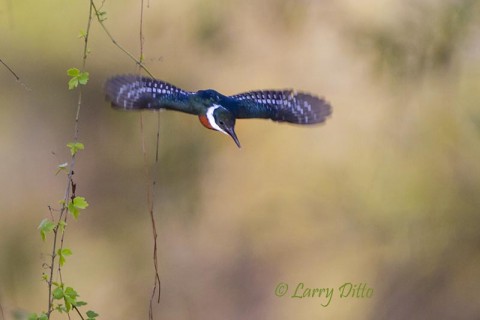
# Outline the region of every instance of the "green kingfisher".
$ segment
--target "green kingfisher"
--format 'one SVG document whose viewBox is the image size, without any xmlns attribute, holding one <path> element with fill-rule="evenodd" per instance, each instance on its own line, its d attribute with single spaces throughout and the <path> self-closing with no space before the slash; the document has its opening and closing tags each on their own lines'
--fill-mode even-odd
<svg viewBox="0 0 480 320">
<path fill-rule="evenodd" d="M 127 110 L 147 109 L 152 110 L 168 109 L 197 115 L 202 125 L 209 129 L 219 131 L 230 136 L 240 149 L 240 143 L 234 130 L 236 119 L 255 118 L 270 119 L 274 121 L 306 125 L 322 123 L 331 113 L 331 105 L 323 99 L 309 94 L 290 90 L 273 90 L 251 91 L 230 96 L 226 96 L 212 89 L 188 92 L 163 81 L 147 77 L 134 75 L 118 75 L 107 80 L 105 88 L 107 100 L 111 102 L 112 107 Z"/>
</svg>

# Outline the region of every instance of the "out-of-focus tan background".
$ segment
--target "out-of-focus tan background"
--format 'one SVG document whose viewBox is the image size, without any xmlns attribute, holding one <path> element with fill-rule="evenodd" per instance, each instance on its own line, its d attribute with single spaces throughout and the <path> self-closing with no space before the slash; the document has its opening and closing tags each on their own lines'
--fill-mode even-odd
<svg viewBox="0 0 480 320">
<path fill-rule="evenodd" d="M 227 136 L 204 129 L 194 116 L 171 112 L 160 113 L 160 161 L 150 170 L 159 182 L 155 192 L 155 211 L 157 215 L 162 302 L 154 308 L 156 319 L 471 319 L 480 317 L 480 251 L 480 6 L 477 1 L 461 0 L 434 1 L 370 0 L 361 1 L 253 0 L 147 0 L 144 19 L 145 63 L 157 77 L 189 90 L 213 88 L 227 95 L 255 89 L 292 87 L 324 96 L 333 104 L 333 115 L 324 126 L 306 128 L 260 120 L 237 121 L 237 133 L 243 146 L 240 151 Z M 43 244 L 36 227 L 64 195 L 65 175 L 55 175 L 57 165 L 70 159 L 65 144 L 72 140 L 77 93 L 67 90 L 66 69 L 81 66 L 82 40 L 76 36 L 87 27 L 88 1 L 5 1 L 0 3 L 0 58 L 11 66 L 31 90 L 26 90 L 0 65 L 0 193 L 0 300 L 6 319 L 14 319 L 14 314 L 46 310 L 47 291 L 41 280 L 42 264 L 48 261 L 51 237 Z M 97 22 L 92 25 L 87 66 L 91 78 L 84 91 L 79 138 L 87 148 L 79 154 L 75 175 L 78 195 L 85 196 L 91 205 L 76 222 L 70 219 L 65 245 L 74 251 L 63 270 L 64 281 L 75 288 L 102 319 L 146 319 L 153 280 L 151 228 L 145 198 L 145 181 L 140 129 L 140 114 L 114 111 L 105 103 L 101 85 L 112 74 L 137 72 L 134 63 L 112 44 Z M 105 1 L 106 25 L 120 44 L 138 57 L 140 1 Z M 154 164 L 157 113 L 144 113 L 146 143 L 150 165 Z M 325 298 L 291 298 L 299 282 L 310 288 L 335 288 L 330 305 Z M 348 282 L 373 288 L 372 298 L 340 298 L 339 287 Z M 290 285 L 284 298 L 275 296 L 275 288 L 282 282 Z"/>
</svg>

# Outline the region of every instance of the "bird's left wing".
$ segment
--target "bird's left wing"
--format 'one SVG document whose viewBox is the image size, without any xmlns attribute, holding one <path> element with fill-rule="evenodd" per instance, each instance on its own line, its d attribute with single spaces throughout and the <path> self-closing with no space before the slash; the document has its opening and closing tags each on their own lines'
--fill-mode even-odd
<svg viewBox="0 0 480 320">
<path fill-rule="evenodd" d="M 263 91 L 253 91 L 239 94 L 229 97 L 236 101 L 237 106 L 234 111 L 236 118 L 266 118 L 281 122 L 288 122 L 298 124 L 315 124 L 323 122 L 331 113 L 331 106 L 326 100 L 306 93 L 297 93 L 292 90 L 267 90 Z"/>
<path fill-rule="evenodd" d="M 134 75 L 118 75 L 107 80 L 105 87 L 106 97 L 111 103 L 112 107 L 129 110 L 142 109 L 169 109 L 191 113 L 189 103 L 189 99 L 192 93 L 178 88 L 168 83 L 151 78 Z"/>
</svg>

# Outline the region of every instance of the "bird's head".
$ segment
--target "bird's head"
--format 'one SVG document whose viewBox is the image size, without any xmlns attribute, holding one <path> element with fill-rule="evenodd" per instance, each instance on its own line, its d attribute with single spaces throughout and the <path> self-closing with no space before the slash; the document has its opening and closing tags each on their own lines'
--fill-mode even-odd
<svg viewBox="0 0 480 320">
<path fill-rule="evenodd" d="M 230 111 L 218 104 L 214 104 L 208 108 L 206 114 L 199 116 L 200 121 L 206 128 L 215 130 L 231 136 L 234 141 L 239 148 L 241 147 L 240 143 L 238 139 L 234 130 L 235 124 L 235 117 Z"/>
</svg>

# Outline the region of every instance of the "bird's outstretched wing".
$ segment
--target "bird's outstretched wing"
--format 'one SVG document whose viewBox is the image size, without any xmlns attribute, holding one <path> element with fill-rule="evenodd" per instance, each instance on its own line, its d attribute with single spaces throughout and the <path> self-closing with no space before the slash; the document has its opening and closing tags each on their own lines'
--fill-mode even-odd
<svg viewBox="0 0 480 320">
<path fill-rule="evenodd" d="M 151 78 L 133 75 L 118 75 L 107 80 L 105 87 L 106 96 L 107 100 L 111 102 L 112 107 L 129 110 L 138 109 L 169 109 L 186 112 L 189 112 L 189 98 L 192 93 L 178 88 L 168 83 Z"/>
<path fill-rule="evenodd" d="M 288 122 L 298 124 L 315 124 L 323 122 L 331 113 L 331 106 L 326 100 L 304 93 L 297 93 L 292 90 L 284 90 L 280 91 L 272 90 L 254 91 L 239 94 L 229 97 L 237 101 L 237 107 L 234 111 L 237 118 L 266 118 L 281 122 Z"/>
</svg>

